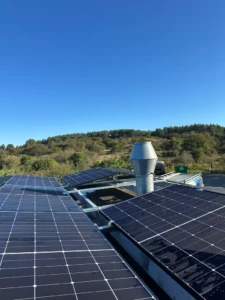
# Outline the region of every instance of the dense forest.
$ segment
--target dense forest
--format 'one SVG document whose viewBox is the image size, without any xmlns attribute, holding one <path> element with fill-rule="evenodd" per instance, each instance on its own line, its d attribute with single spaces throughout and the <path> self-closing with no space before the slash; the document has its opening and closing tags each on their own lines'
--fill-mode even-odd
<svg viewBox="0 0 225 300">
<path fill-rule="evenodd" d="M 15 147 L 13 144 L 3 145 L 0 146 L 0 176 L 11 174 L 24 174 L 43 175 L 59 177 L 66 174 L 97 166 L 123 168 L 131 168 L 129 157 L 134 142 L 139 141 L 151 141 L 157 153 L 159 159 L 165 161 L 167 167 L 167 171 L 172 171 L 175 164 L 189 164 L 189 171 L 209 171 L 212 165 L 214 170 L 225 172 L 225 127 L 217 125 L 211 125 L 195 124 L 190 126 L 172 127 L 166 127 L 162 129 L 157 129 L 153 131 L 147 131 L 127 129 L 93 132 L 82 134 L 77 133 L 57 136 L 38 141 L 30 138 L 24 145 Z"/>
</svg>

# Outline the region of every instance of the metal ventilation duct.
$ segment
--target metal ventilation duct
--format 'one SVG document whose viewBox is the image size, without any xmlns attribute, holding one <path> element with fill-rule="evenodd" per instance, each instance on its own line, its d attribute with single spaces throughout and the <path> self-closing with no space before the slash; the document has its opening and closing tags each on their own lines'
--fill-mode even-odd
<svg viewBox="0 0 225 300">
<path fill-rule="evenodd" d="M 135 172 L 136 178 L 136 184 L 137 194 L 138 196 L 154 191 L 154 173 L 157 160 L 158 159 L 154 149 L 151 142 L 138 142 L 134 144 L 130 157 L 130 161 L 132 165 Z"/>
</svg>

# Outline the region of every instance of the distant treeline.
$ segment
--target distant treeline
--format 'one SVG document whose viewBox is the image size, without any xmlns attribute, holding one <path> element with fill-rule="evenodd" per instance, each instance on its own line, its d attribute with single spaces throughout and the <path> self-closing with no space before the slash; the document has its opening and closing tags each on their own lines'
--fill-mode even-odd
<svg viewBox="0 0 225 300">
<path fill-rule="evenodd" d="M 94 166 L 98 166 L 122 167 L 131 168 L 129 161 L 129 156 L 134 142 L 139 141 L 152 141 L 159 158 L 165 160 L 168 166 L 177 163 L 190 163 L 209 164 L 210 162 L 217 163 L 222 166 L 225 164 L 225 159 L 224 155 L 225 147 L 225 127 L 217 125 L 194 124 L 189 126 L 181 126 L 167 127 L 150 131 L 127 129 L 69 134 L 56 136 L 41 140 L 29 139 L 24 145 L 16 147 L 12 144 L 4 145 L 0 145 L 0 175 L 12 173 L 23 173 L 42 174 L 59 176 L 65 173 L 77 171 Z"/>
<path fill-rule="evenodd" d="M 213 136 L 220 138 L 225 137 L 225 127 L 223 127 L 219 125 L 209 124 L 211 125 L 199 124 L 193 124 L 195 125 L 185 126 L 163 127 L 165 128 L 162 129 L 155 129 L 157 130 L 151 132 L 151 135 L 163 138 L 169 138 L 175 134 L 181 135 L 193 132 L 198 133 L 208 133 Z"/>
</svg>

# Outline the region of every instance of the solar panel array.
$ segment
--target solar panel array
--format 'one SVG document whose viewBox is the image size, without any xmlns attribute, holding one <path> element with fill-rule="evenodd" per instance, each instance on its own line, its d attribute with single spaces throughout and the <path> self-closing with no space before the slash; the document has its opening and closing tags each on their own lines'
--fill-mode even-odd
<svg viewBox="0 0 225 300">
<path fill-rule="evenodd" d="M 56 184 L 55 180 L 46 178 L 26 176 L 13 176 L 11 182 L 0 188 L 0 299 L 15 300 L 23 299 L 30 300 L 42 299 L 49 300 L 54 299 L 69 300 L 73 299 L 80 300 L 96 299 L 100 300 L 141 299 L 154 299 L 152 295 L 143 285 L 133 272 L 119 256 L 104 237 L 73 200 L 66 192 Z M 12 186 L 12 182 L 20 184 Z M 48 187 L 53 181 L 53 187 Z"/>
<path fill-rule="evenodd" d="M 97 180 L 102 179 L 102 178 L 118 174 L 125 174 L 134 176 L 134 174 L 132 171 L 128 170 L 124 170 L 105 168 L 93 168 L 91 169 L 73 174 L 67 175 L 61 178 L 66 182 L 66 183 L 73 187 L 86 183 L 88 183 Z"/>
<path fill-rule="evenodd" d="M 197 298 L 202 299 L 223 299 L 225 287 L 225 195 L 204 191 L 189 187 L 178 185 L 174 185 L 159 191 L 141 196 L 102 210 L 102 213 L 108 218 L 114 221 L 116 225 L 143 249 L 153 259 L 165 270 L 171 274 L 175 279 L 184 284 L 185 288 Z"/>
</svg>

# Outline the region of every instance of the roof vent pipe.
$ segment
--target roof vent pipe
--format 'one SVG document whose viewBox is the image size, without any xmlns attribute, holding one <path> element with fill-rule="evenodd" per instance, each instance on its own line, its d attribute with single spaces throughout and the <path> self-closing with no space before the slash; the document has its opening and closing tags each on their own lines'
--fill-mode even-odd
<svg viewBox="0 0 225 300">
<path fill-rule="evenodd" d="M 135 172 L 136 178 L 136 183 L 137 195 L 139 196 L 144 194 L 149 193 L 154 191 L 154 173 L 157 160 L 158 159 L 154 149 L 151 142 L 138 142 L 134 144 L 130 157 L 130 161 L 132 165 Z"/>
</svg>

